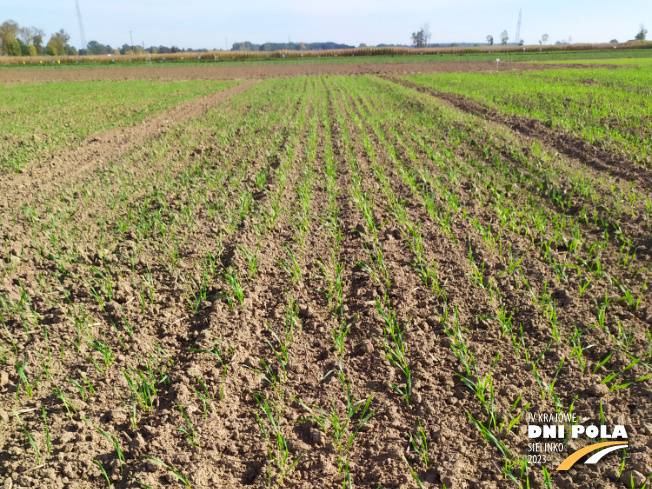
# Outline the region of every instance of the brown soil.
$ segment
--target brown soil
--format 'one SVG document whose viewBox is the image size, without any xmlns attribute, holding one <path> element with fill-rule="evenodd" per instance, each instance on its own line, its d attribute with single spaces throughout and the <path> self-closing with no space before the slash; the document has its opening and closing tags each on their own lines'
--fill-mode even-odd
<svg viewBox="0 0 652 489">
<path fill-rule="evenodd" d="M 234 66 L 166 66 L 141 67 L 63 68 L 15 69 L 0 69 L 0 83 L 39 83 L 65 81 L 120 80 L 157 79 L 162 81 L 183 80 L 208 80 L 261 79 L 273 77 L 286 77 L 320 75 L 406 75 L 436 73 L 471 72 L 485 73 L 495 71 L 495 62 L 434 62 L 430 63 L 344 63 L 270 65 Z M 506 62 L 501 66 L 500 71 L 513 71 L 561 68 L 556 65 L 540 65 Z M 574 65 L 563 65 L 564 69 Z"/>
<path fill-rule="evenodd" d="M 250 82 L 185 105 L 134 128 L 117 131 L 53 161 L 0 186 L 13 212 L 15 202 L 35 201 L 37 221 L 5 213 L 0 221 L 0 237 L 6 238 L 0 257 L 5 264 L 18 264 L 0 281 L 0 293 L 18 305 L 24 292 L 31 297 L 26 317 L 8 316 L 0 340 L 11 353 L 10 338 L 16 338 L 16 360 L 28 359 L 27 379 L 33 382 L 48 362 L 54 377 L 78 412 L 70 414 L 47 386 L 55 384 L 43 375 L 30 398 L 12 362 L 0 363 L 0 481 L 6 488 L 81 489 L 107 487 L 92 459 L 102 463 L 114 488 L 159 487 L 182 487 L 172 473 L 144 457 L 151 454 L 187 475 L 194 489 L 267 487 L 268 449 L 257 419 L 256 392 L 274 398 L 274 391 L 255 371 L 263 357 L 281 375 L 270 346 L 278 347 L 274 334 L 285 334 L 289 294 L 297 302 L 299 319 L 290 348 L 286 390 L 306 405 L 346 412 L 344 390 L 334 372 L 340 363 L 331 332 L 340 326 L 323 293 L 327 285 L 317 261 L 330 259 L 330 238 L 320 218 L 329 211 L 325 169 L 328 129 L 337 170 L 339 218 L 342 239 L 337 258 L 343 265 L 343 319 L 351 328 L 341 364 L 356 401 L 371 397 L 372 418 L 354 440 L 348 455 L 355 487 L 416 489 L 403 455 L 428 489 L 504 489 L 517 487 L 503 475 L 503 459 L 493 445 L 485 441 L 467 414 L 484 421 L 487 415 L 457 374 L 464 373 L 441 322 L 445 302 L 423 283 L 412 265 L 414 258 L 373 165 L 379 164 L 412 223 L 420 223 L 427 262 L 437 262 L 437 277 L 445 283 L 450 314 L 454 307 L 483 375 L 500 353 L 492 375 L 499 413 L 506 414 L 522 392 L 517 411 L 529 403 L 528 413 L 555 412 L 550 396 L 543 400 L 529 362 L 515 351 L 495 319 L 498 305 L 486 286 L 471 283 L 470 248 L 477 264 L 484 263 L 483 279 L 495 276 L 503 305 L 523 327 L 525 343 L 534 357 L 545 350 L 551 329 L 541 310 L 527 298 L 520 282 L 507 273 L 509 258 L 491 251 L 470 222 L 498 226 L 489 198 L 479 206 L 478 194 L 489 193 L 474 174 L 459 173 L 453 186 L 465 215 L 455 214 L 450 235 L 437 223 L 395 166 L 386 147 L 366 121 L 361 129 L 351 121 L 376 104 L 374 89 L 356 97 L 339 90 L 331 80 L 307 79 L 280 102 L 271 96 L 282 81 Z M 596 423 L 603 408 L 607 421 L 627 425 L 631 445 L 626 472 L 650 468 L 649 380 L 608 394 L 598 385 L 607 368 L 596 366 L 614 347 L 605 331 L 588 326 L 595 321 L 593 298 L 602 296 L 608 287 L 596 280 L 583 297 L 577 294 L 577 281 L 558 282 L 541 249 L 521 234 L 504 229 L 502 239 L 516 256 L 524 256 L 523 272 L 539 295 L 545 281 L 558 304 L 559 319 L 565 328 L 564 342 L 553 343 L 538 363 L 539 375 L 550 384 L 561 357 L 567 360 L 554 390 L 567 408 L 577 393 L 574 411 Z M 384 327 L 375 302 L 384 300 L 384 290 L 360 265 L 371 245 L 365 219 L 348 192 L 352 185 L 351 155 L 355 158 L 363 191 L 374 198 L 374 219 L 391 279 L 388 294 L 405 333 L 406 354 L 413 371 L 413 394 L 408 405 L 392 388 L 406 379 L 388 363 L 380 342 Z M 342 488 L 330 424 L 325 435 L 302 404 L 287 395 L 281 419 L 291 461 L 301 458 L 285 481 L 285 487 L 307 489 Z M 284 244 L 297 252 L 295 215 L 300 206 L 297 190 L 309 163 L 316 174 L 310 210 L 312 222 L 300 259 L 303 277 L 295 284 L 277 263 L 288 258 Z M 129 390 L 122 369 L 144 367 L 139 358 L 155 360 L 169 381 L 160 383 L 151 413 L 137 407 L 137 427 L 131 424 Z M 553 488 L 616 489 L 620 459 L 613 454 L 606 463 L 565 473 L 552 473 Z M 399 121 L 396 132 L 407 141 L 401 144 L 388 126 L 383 128 L 406 168 L 416 164 L 407 150 L 427 160 L 413 136 L 421 136 L 431 148 L 450 141 L 431 141 L 431 128 L 422 125 L 419 132 Z M 616 301 L 608 311 L 636 333 L 630 352 L 643 358 L 652 309 L 647 303 L 634 313 Z M 220 273 L 211 278 L 208 295 L 194 314 L 186 298 L 192 281 L 200 281 L 207 250 L 215 256 Z M 277 170 L 289 162 L 281 215 L 273 228 L 258 229 L 274 195 L 283 189 Z M 221 274 L 232 266 L 238 267 L 245 290 L 244 305 L 228 306 L 223 296 L 229 290 Z M 215 127 L 180 123 L 222 100 L 221 110 L 233 123 Z M 589 365 L 584 374 L 575 361 L 567 336 L 573 324 L 588 329 L 581 342 L 595 345 L 583 354 Z M 115 285 L 112 299 L 101 308 L 88 287 L 98 276 L 90 267 L 110 275 Z M 224 223 L 245 188 L 258 206 L 230 231 Z M 411 449 L 407 432 L 415 432 L 423 423 L 430 448 L 428 468 Z M 79 340 L 77 326 L 83 334 L 110 344 L 115 357 L 104 374 L 90 361 L 106 365 L 91 340 Z M 139 225 L 146 228 L 154 215 L 162 216 L 143 237 L 134 227 L 122 233 L 117 223 L 130 212 L 140 217 Z M 506 439 L 517 457 L 528 452 L 523 419 Z M 401 109 L 435 113 L 433 98 L 414 92 Z M 216 338 L 233 347 L 233 357 L 226 360 L 226 376 L 215 354 L 192 352 L 222 345 Z M 318 114 L 315 159 L 310 164 L 309 122 L 299 128 L 298 119 Z M 178 427 L 188 428 L 177 406 L 182 406 L 200 437 L 201 447 L 192 447 Z M 261 89 L 270 95 L 269 101 L 235 104 L 233 94 Z M 253 250 L 259 244 L 258 274 L 251 279 L 240 246 Z M 216 406 L 204 413 L 196 392 L 201 389 L 197 375 L 207 384 Z M 459 162 L 479 160 L 468 140 L 454 149 Z M 169 271 L 164 250 L 175 242 L 180 247 L 177 268 Z M 96 387 L 84 401 L 69 379 L 83 383 L 84 375 Z M 113 446 L 98 429 L 116 437 L 127 461 L 123 471 Z M 140 300 L 140 277 L 148 277 L 157 295 Z M 620 350 L 607 365 L 611 371 L 627 366 L 631 360 Z M 40 466 L 21 427 L 27 428 L 42 451 Z M 531 488 L 545 488 L 540 466 L 532 466 Z M 48 456 L 41 407 L 46 409 L 52 448 Z M 643 376 L 647 371 L 639 364 L 622 377 L 630 380 Z M 376 156 L 372 162 L 365 147 L 363 129 L 368 133 Z M 212 215 L 210 206 L 223 198 L 227 209 Z M 262 189 L 255 182 L 262 169 L 268 172 Z M 317 93 L 304 108 L 298 95 Z M 446 205 L 443 195 L 433 194 L 436 209 Z M 433 174 L 444 174 L 450 169 L 432 165 Z M 109 176 L 94 171 L 112 164 Z M 498 186 L 500 196 L 518 193 Z M 32 311 L 40 316 L 37 328 L 32 326 Z M 519 163 L 506 157 L 505 165 L 514 168 Z M 83 309 L 82 325 L 72 320 Z M 261 119 L 270 126 L 251 129 Z M 556 262 L 564 253 L 552 250 Z M 344 112 L 342 125 L 335 115 Z"/>
</svg>

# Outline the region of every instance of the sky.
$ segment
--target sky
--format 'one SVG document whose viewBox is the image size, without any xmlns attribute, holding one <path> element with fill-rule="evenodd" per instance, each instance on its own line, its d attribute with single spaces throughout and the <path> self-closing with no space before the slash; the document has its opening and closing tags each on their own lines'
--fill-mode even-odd
<svg viewBox="0 0 652 489">
<path fill-rule="evenodd" d="M 425 23 L 429 24 L 433 43 L 470 42 L 484 43 L 488 34 L 498 40 L 502 31 L 507 30 L 510 40 L 514 40 L 519 13 L 522 8 L 521 38 L 528 44 L 537 44 L 543 34 L 549 34 L 549 43 L 571 38 L 573 42 L 607 42 L 614 38 L 622 42 L 633 38 L 642 23 L 650 28 L 652 39 L 652 1 L 648 0 L 496 0 L 329 0 L 322 2 L 291 0 L 252 0 L 224 2 L 217 0 L 79 0 L 84 26 L 86 41 L 94 40 L 115 47 L 131 43 L 130 30 L 135 44 L 177 46 L 183 48 L 223 49 L 236 41 L 267 42 L 338 42 L 352 45 L 410 44 L 410 35 Z M 21 0 L 16 2 L 4 2 L 0 9 L 0 22 L 11 18 L 23 26 L 35 26 L 44 29 L 48 35 L 63 28 L 71 35 L 71 44 L 79 48 L 82 44 L 74 0 Z"/>
</svg>

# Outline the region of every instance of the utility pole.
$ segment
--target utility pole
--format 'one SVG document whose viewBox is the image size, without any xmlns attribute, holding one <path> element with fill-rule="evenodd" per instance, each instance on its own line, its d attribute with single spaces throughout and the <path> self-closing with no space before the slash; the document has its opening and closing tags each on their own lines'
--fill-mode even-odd
<svg viewBox="0 0 652 489">
<path fill-rule="evenodd" d="M 225 37 L 225 51 L 228 51 L 228 38 Z"/>
<path fill-rule="evenodd" d="M 131 47 L 132 52 L 134 47 L 133 42 L 133 38 L 132 31 L 130 28 L 129 33 L 130 33 Z"/>
<path fill-rule="evenodd" d="M 87 49 L 87 45 L 85 35 L 82 19 L 81 13 L 78 0 L 76 0 L 76 9 L 78 18 L 82 47 L 83 49 Z"/>
<path fill-rule="evenodd" d="M 515 40 L 517 45 L 521 44 L 520 43 L 520 35 L 521 25 L 522 13 L 522 9 L 520 9 L 519 12 L 519 14 L 517 26 Z"/>
</svg>

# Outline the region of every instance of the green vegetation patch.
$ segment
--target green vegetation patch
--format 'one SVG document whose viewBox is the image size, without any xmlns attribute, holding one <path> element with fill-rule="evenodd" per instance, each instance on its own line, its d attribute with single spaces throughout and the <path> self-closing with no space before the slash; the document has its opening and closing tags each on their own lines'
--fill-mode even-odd
<svg viewBox="0 0 652 489">
<path fill-rule="evenodd" d="M 184 101 L 207 95 L 231 86 L 237 82 L 205 81 L 162 82 L 147 80 L 132 81 L 112 81 L 68 82 L 21 86 L 17 85 L 7 85 L 3 87 L 3 101 L 0 110 L 0 170 L 13 168 L 16 172 L 50 152 L 73 147 L 82 143 L 89 134 L 117 127 L 129 126 Z"/>
<path fill-rule="evenodd" d="M 639 163 L 650 165 L 652 154 L 652 71 L 636 69 L 605 70 L 601 69 L 588 70 L 558 70 L 485 74 L 438 74 L 407 77 L 410 81 L 444 92 L 449 92 L 471 97 L 486 106 L 507 115 L 517 115 L 537 119 L 549 127 L 572 133 L 591 143 L 619 153 L 623 152 Z"/>
</svg>

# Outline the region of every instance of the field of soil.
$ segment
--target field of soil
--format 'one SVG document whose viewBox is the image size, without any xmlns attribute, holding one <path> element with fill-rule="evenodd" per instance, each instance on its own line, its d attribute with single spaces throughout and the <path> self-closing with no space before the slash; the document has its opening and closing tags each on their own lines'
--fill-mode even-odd
<svg viewBox="0 0 652 489">
<path fill-rule="evenodd" d="M 646 283 L 652 283 L 651 169 L 524 118 L 508 118 L 465 97 L 448 95 L 406 80 L 403 75 L 441 70 L 487 72 L 494 64 L 315 65 L 260 67 L 197 67 L 0 70 L 0 81 L 15 83 L 106 79 L 248 79 L 209 95 L 185 102 L 135 125 L 95 134 L 78 147 L 29 164 L 22 173 L 2 173 L 0 194 L 0 488 L 235 488 L 239 487 L 491 489 L 504 488 L 643 488 L 652 473 L 651 440 L 652 298 Z M 528 459 L 527 414 L 574 413 L 582 424 L 625 426 L 628 445 L 594 465 L 577 464 L 569 471 L 554 470 L 564 458 L 591 441 L 587 438 L 570 440 L 561 453 L 546 452 L 546 462 Z M 510 64 L 501 69 L 525 69 L 525 65 Z"/>
<path fill-rule="evenodd" d="M 42 68 L 0 68 L 0 83 L 38 83 L 76 81 L 156 79 L 162 81 L 183 80 L 234 80 L 238 79 L 255 80 L 280 77 L 335 75 L 393 75 L 462 72 L 490 72 L 496 70 L 496 62 L 433 62 L 431 63 L 404 63 L 390 64 L 368 63 L 275 65 L 277 64 L 242 66 L 181 66 L 121 67 L 76 68 L 72 67 Z M 503 62 L 499 70 L 555 69 L 556 65 L 538 65 L 530 63 Z M 564 69 L 573 66 L 564 64 Z"/>
</svg>

